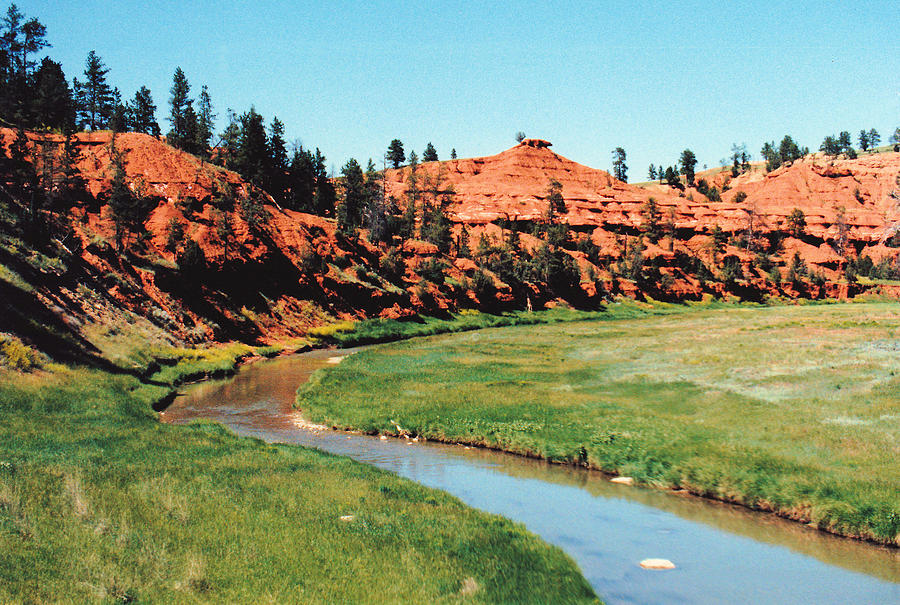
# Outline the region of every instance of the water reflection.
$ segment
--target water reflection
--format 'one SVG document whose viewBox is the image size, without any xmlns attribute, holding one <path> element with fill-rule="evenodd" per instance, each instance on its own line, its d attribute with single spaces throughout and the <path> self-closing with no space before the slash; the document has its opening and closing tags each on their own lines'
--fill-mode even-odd
<svg viewBox="0 0 900 605">
<path fill-rule="evenodd" d="M 296 388 L 337 353 L 333 351 L 317 351 L 248 366 L 231 379 L 194 384 L 160 416 L 165 422 L 182 423 L 201 418 L 221 422 L 240 434 L 267 440 L 315 447 L 385 468 L 421 483 L 450 492 L 472 506 L 514 519 L 569 553 L 604 600 L 614 603 L 720 603 L 725 602 L 900 603 L 900 551 L 826 535 L 801 525 L 726 504 L 708 502 L 668 492 L 610 484 L 602 474 L 485 450 L 303 429 L 300 415 L 292 407 Z M 674 571 L 646 571 L 637 564 L 646 557 L 665 557 L 677 563 Z"/>
</svg>

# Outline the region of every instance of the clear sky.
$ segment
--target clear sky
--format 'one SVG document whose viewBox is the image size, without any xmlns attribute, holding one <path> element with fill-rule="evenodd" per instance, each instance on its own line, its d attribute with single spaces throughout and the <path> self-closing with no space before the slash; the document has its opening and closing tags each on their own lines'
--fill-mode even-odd
<svg viewBox="0 0 900 605">
<path fill-rule="evenodd" d="M 515 131 L 552 141 L 556 152 L 585 165 L 609 170 L 614 147 L 626 149 L 630 181 L 646 180 L 648 163 L 673 164 L 684 147 L 693 149 L 701 165 L 713 165 L 729 154 L 731 144 L 745 142 L 756 159 L 763 142 L 790 134 L 801 144 L 816 150 L 826 134 L 876 128 L 885 142 L 900 122 L 900 1 L 840 2 L 519 2 L 399 2 L 175 1 L 19 0 L 18 9 L 48 26 L 49 55 L 61 63 L 68 77 L 81 76 L 86 55 L 93 48 L 110 69 L 109 79 L 128 99 L 141 84 L 151 88 L 164 132 L 173 70 L 181 65 L 196 96 L 202 84 L 208 85 L 222 130 L 227 107 L 241 113 L 253 105 L 268 121 L 276 114 L 286 125 L 286 139 L 321 149 L 336 170 L 350 157 L 379 160 L 393 137 L 420 154 L 429 140 L 444 160 L 454 146 L 460 157 L 492 155 L 514 145 Z"/>
</svg>

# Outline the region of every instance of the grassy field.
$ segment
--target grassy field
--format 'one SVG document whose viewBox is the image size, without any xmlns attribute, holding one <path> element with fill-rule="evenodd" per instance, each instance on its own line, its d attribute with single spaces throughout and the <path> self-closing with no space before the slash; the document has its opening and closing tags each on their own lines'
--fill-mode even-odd
<svg viewBox="0 0 900 605">
<path fill-rule="evenodd" d="M 900 305 L 872 302 L 825 305 L 704 309 L 663 317 L 524 326 L 434 337 L 374 347 L 320 373 L 298 394 L 298 405 L 311 420 L 369 431 L 395 433 L 394 421 L 407 430 L 432 439 L 479 444 L 557 461 L 588 465 L 654 485 L 683 488 L 699 494 L 768 510 L 839 533 L 896 545 L 900 541 Z"/>
<path fill-rule="evenodd" d="M 510 521 L 468 508 L 457 499 L 348 459 L 296 447 L 268 445 L 255 440 L 238 438 L 209 423 L 180 427 L 160 424 L 150 406 L 170 389 L 165 385 L 149 386 L 130 375 L 49 364 L 29 374 L 0 369 L 0 602 L 299 602 L 303 603 L 462 602 L 595 602 L 595 596 L 574 563 L 557 548 L 551 547 Z M 175 352 L 176 361 L 161 368 L 154 379 L 176 382 L 187 374 L 227 371 L 238 356 L 255 352 L 239 347 L 226 353 L 195 355 Z"/>
</svg>

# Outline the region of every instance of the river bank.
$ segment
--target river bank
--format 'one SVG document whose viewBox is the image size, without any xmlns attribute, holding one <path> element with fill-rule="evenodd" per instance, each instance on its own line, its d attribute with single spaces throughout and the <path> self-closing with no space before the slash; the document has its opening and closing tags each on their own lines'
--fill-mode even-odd
<svg viewBox="0 0 900 605">
<path fill-rule="evenodd" d="M 896 442 L 897 359 L 890 355 L 900 320 L 894 304 L 852 304 L 811 307 L 734 307 L 666 318 L 497 330 L 400 343 L 367 351 L 314 378 L 298 397 L 298 405 L 313 422 L 370 433 L 398 434 L 397 423 L 411 434 L 433 440 L 483 446 L 633 477 L 637 483 L 673 488 L 774 513 L 838 534 L 896 546 L 900 529 L 892 444 Z"/>
<path fill-rule="evenodd" d="M 742 507 L 671 494 L 667 491 L 614 484 L 598 472 L 482 449 L 407 439 L 389 439 L 331 430 L 307 430 L 301 414 L 292 407 L 297 384 L 304 383 L 317 368 L 328 367 L 349 351 L 315 351 L 244 367 L 232 378 L 207 381 L 187 387 L 160 419 L 178 424 L 204 419 L 220 423 L 239 434 L 278 443 L 295 443 L 350 457 L 453 494 L 471 506 L 513 519 L 572 556 L 596 591 L 609 603 L 815 602 L 819 603 L 892 602 L 900 598 L 900 555 L 899 551 L 837 537 Z M 646 557 L 671 558 L 677 569 L 663 572 L 642 570 L 638 564 Z"/>
<path fill-rule="evenodd" d="M 97 369 L 49 364 L 31 373 L 0 372 L 0 602 L 175 601 L 210 602 L 271 600 L 286 602 L 497 602 L 520 600 L 535 602 L 598 602 L 595 595 L 571 559 L 513 522 L 470 508 L 457 499 L 363 464 L 317 451 L 238 437 L 219 425 L 203 421 L 184 428 L 161 424 L 151 406 L 172 391 L 175 381 L 163 382 L 160 371 L 174 377 L 178 362 L 153 372 L 117 373 Z M 236 350 L 189 359 L 184 369 L 215 372 L 233 363 Z"/>
</svg>

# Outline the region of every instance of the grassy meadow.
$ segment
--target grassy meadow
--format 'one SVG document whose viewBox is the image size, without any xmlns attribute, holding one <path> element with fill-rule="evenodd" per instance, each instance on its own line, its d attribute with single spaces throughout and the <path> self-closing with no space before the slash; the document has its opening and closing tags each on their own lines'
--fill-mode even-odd
<svg viewBox="0 0 900 605">
<path fill-rule="evenodd" d="M 254 602 L 347 603 L 415 602 L 472 603 L 519 602 L 596 602 L 596 596 L 568 556 L 508 520 L 469 508 L 455 498 L 345 458 L 297 447 L 272 445 L 235 436 L 217 425 L 203 423 L 182 427 L 160 424 L 151 406 L 185 376 L 227 371 L 241 355 L 273 352 L 237 347 L 208 354 L 172 353 L 172 359 L 163 359 L 151 385 L 130 374 L 48 364 L 29 373 L 0 371 L 0 602 Z"/>
<path fill-rule="evenodd" d="M 895 303 L 867 302 L 824 305 L 708 308 L 658 317 L 522 326 L 433 337 L 373 347 L 319 373 L 298 393 L 298 405 L 310 420 L 370 432 L 396 433 L 395 422 L 408 431 L 432 439 L 482 445 L 560 462 L 580 464 L 635 478 L 638 482 L 676 488 L 777 513 L 837 533 L 900 545 L 900 307 Z"/>
</svg>

